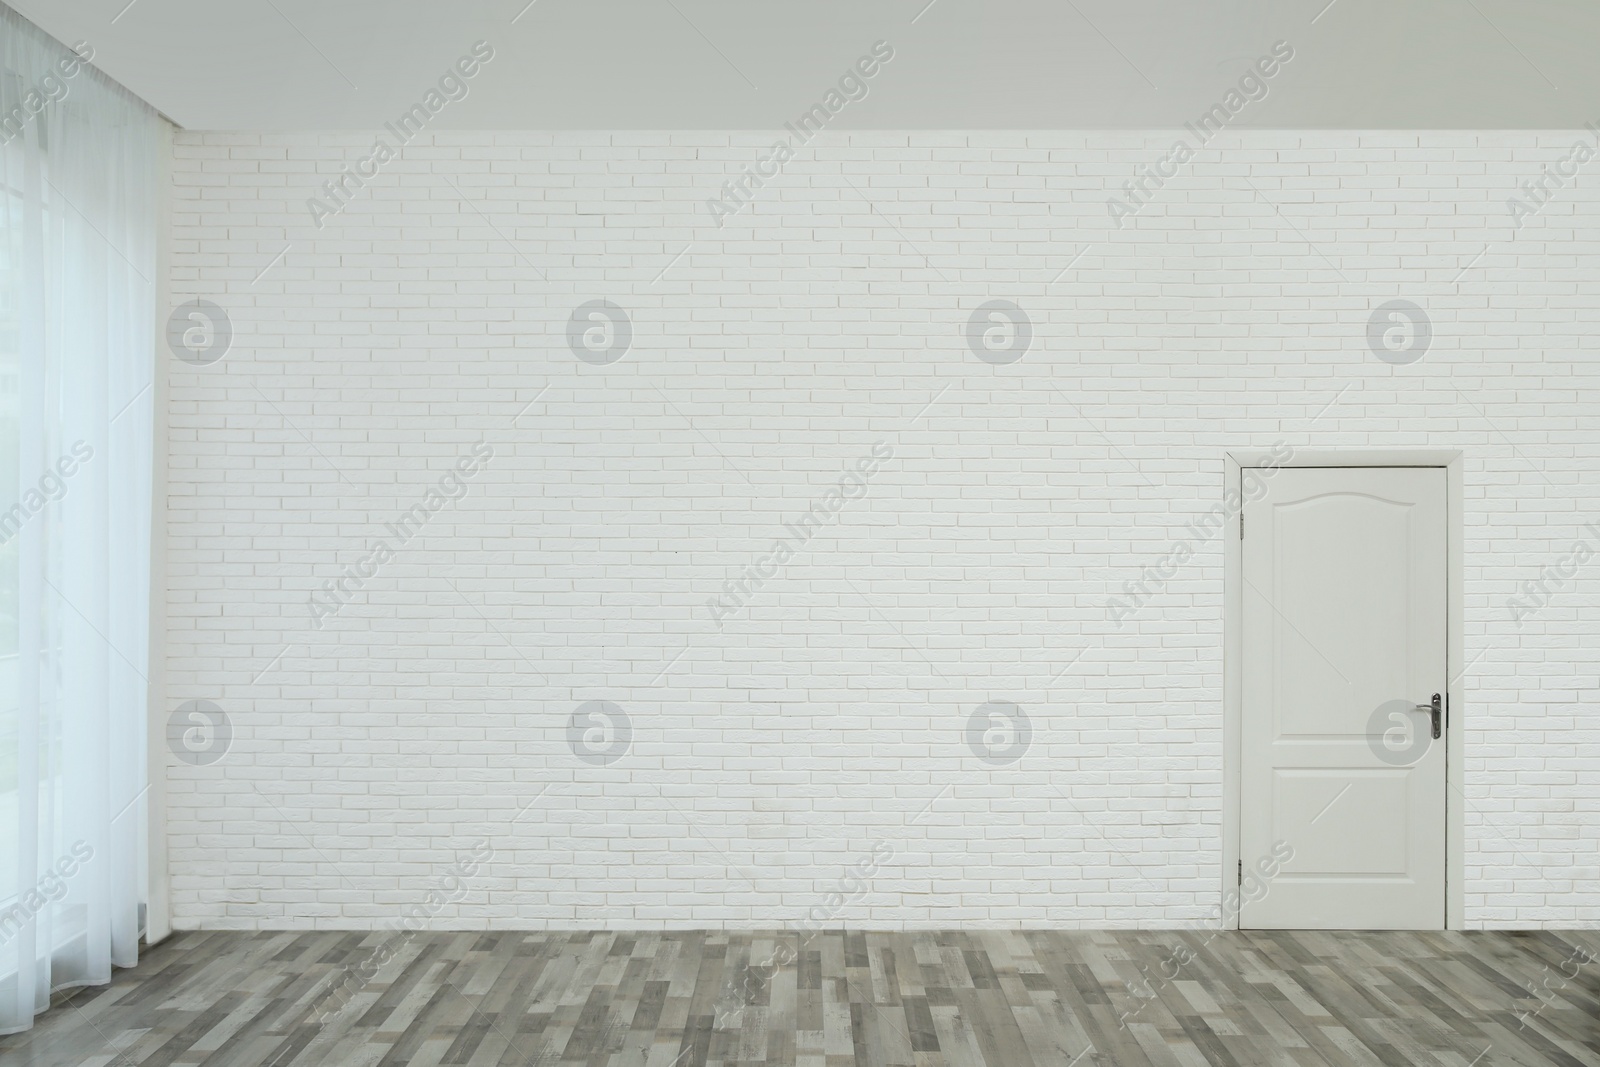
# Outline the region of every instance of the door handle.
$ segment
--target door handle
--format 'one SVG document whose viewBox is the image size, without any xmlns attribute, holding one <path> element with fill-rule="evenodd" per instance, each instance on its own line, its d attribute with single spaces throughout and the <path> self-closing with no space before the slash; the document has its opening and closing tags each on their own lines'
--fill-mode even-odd
<svg viewBox="0 0 1600 1067">
<path fill-rule="evenodd" d="M 1413 710 L 1420 712 L 1426 712 L 1431 714 L 1431 737 L 1438 740 L 1441 736 L 1441 729 L 1442 709 L 1441 694 L 1435 693 L 1432 697 L 1431 702 L 1427 704 L 1416 704 Z"/>
</svg>

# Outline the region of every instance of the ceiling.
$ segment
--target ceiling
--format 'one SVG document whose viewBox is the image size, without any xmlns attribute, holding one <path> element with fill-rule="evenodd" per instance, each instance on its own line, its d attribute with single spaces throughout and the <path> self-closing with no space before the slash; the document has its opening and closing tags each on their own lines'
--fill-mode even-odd
<svg viewBox="0 0 1600 1067">
<path fill-rule="evenodd" d="M 817 103 L 881 39 L 894 55 L 829 124 L 836 129 L 1058 129 L 1179 127 L 1217 103 L 1277 41 L 1287 41 L 1294 57 L 1265 82 L 1266 96 L 1240 107 L 1230 126 L 1334 128 L 1569 128 L 1600 118 L 1600 4 L 1574 0 L 1023 0 L 457 0 L 6 0 L 57 39 L 92 43 L 96 65 L 184 127 L 207 129 L 368 129 L 396 119 L 481 39 L 494 54 L 430 123 L 433 129 L 776 129 Z"/>
</svg>

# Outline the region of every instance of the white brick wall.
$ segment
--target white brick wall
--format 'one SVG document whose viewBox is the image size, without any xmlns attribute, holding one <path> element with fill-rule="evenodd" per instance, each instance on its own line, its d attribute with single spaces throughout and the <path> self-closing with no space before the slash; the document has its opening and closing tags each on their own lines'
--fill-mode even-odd
<svg viewBox="0 0 1600 1067">
<path fill-rule="evenodd" d="M 420 138 L 318 231 L 304 202 L 372 137 L 183 133 L 175 145 L 173 300 L 214 299 L 232 318 L 233 350 L 212 367 L 171 364 L 169 703 L 208 698 L 228 712 L 236 736 L 222 761 L 169 771 L 173 900 L 177 927 L 366 927 L 413 906 L 481 839 L 495 854 L 428 918 L 435 926 L 769 926 L 814 914 L 861 925 L 1159 926 L 1200 919 L 1216 908 L 1220 876 L 1222 545 L 1216 540 L 1121 631 L 1107 621 L 1106 601 L 1219 496 L 1225 449 L 1430 446 L 1466 450 L 1467 917 L 1470 925 L 1563 925 L 1597 917 L 1600 787 L 1595 560 L 1518 629 L 1505 602 L 1600 516 L 1596 183 L 1586 172 L 1517 231 L 1504 202 L 1577 135 L 1226 134 L 1116 229 L 1105 200 L 1171 143 L 1170 134 L 836 134 L 805 150 L 720 230 L 704 207 L 772 135 L 439 135 Z M 880 440 L 894 449 L 869 486 L 719 629 L 706 604 Z M 352 565 L 479 440 L 495 450 L 483 470 L 318 630 L 307 598 Z M 1370 309 L 1394 297 L 1422 304 L 1435 328 L 1431 351 L 1409 367 L 1379 362 L 1364 340 Z M 1032 746 L 1017 765 L 985 766 L 963 740 L 969 714 L 984 701 L 1015 701 L 1032 719 Z M 1019 303 L 1035 332 L 1025 359 L 994 367 L 967 350 L 967 317 L 991 298 Z M 599 298 L 628 310 L 632 349 L 606 367 L 577 360 L 565 340 L 572 309 Z M 575 759 L 566 730 L 575 707 L 612 700 L 631 717 L 632 748 L 610 765 Z"/>
</svg>

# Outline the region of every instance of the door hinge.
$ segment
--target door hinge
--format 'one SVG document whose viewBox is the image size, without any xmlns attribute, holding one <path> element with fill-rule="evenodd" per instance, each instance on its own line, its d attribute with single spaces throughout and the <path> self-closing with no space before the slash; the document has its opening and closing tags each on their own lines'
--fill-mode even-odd
<svg viewBox="0 0 1600 1067">
<path fill-rule="evenodd" d="M 1242 859 L 1238 861 L 1236 884 L 1242 886 Z"/>
<path fill-rule="evenodd" d="M 1239 517 L 1239 536 L 1242 541 L 1244 539 L 1245 521 L 1245 517 L 1242 511 Z"/>
</svg>

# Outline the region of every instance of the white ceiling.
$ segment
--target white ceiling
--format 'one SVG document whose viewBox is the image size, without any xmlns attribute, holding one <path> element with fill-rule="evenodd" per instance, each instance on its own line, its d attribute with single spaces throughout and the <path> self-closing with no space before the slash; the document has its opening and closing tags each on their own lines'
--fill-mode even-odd
<svg viewBox="0 0 1600 1067">
<path fill-rule="evenodd" d="M 1282 38 L 1296 56 L 1269 84 L 1269 96 L 1242 109 L 1235 126 L 1378 128 L 1565 128 L 1600 118 L 1600 4 L 1574 0 L 1141 0 L 641 0 L 494 0 L 41 0 L 6 1 L 62 41 L 88 40 L 98 66 L 184 127 L 214 129 L 367 129 L 398 117 L 480 38 L 496 50 L 463 99 L 446 107 L 429 125 L 435 129 L 770 129 L 808 109 L 878 39 L 891 43 L 896 56 L 871 82 L 868 98 L 845 107 L 831 128 L 1176 128 L 1222 98 L 1254 59 Z"/>
</svg>

